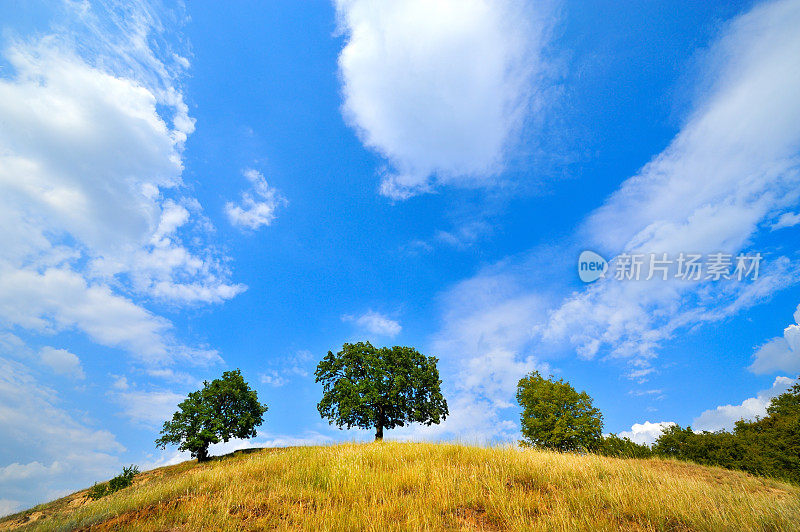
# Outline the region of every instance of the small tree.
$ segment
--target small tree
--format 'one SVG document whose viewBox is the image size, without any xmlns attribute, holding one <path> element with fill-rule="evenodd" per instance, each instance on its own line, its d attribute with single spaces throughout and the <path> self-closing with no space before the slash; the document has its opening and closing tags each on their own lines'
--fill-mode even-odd
<svg viewBox="0 0 800 532">
<path fill-rule="evenodd" d="M 522 409 L 521 424 L 524 443 L 558 451 L 595 450 L 602 437 L 602 415 L 599 410 L 593 407 L 591 397 L 585 392 L 578 393 L 570 384 L 562 380 L 545 379 L 535 370 L 519 381 L 516 397 Z"/>
<path fill-rule="evenodd" d="M 163 449 L 168 444 L 179 444 L 179 451 L 187 450 L 200 461 L 208 460 L 208 448 L 210 444 L 228 441 L 232 438 L 251 438 L 256 436 L 256 429 L 263 421 L 263 415 L 268 409 L 266 405 L 258 402 L 257 394 L 243 379 L 241 371 L 237 370 L 224 372 L 221 379 L 216 379 L 209 383 L 205 381 L 202 389 L 189 394 L 188 398 L 178 405 L 179 410 L 174 413 L 172 420 L 165 422 L 161 431 L 161 437 L 156 440 L 156 446 Z"/>
<path fill-rule="evenodd" d="M 368 342 L 353 344 L 345 343 L 341 351 L 335 354 L 330 351 L 318 365 L 315 374 L 317 383 L 323 383 L 324 394 L 317 407 L 321 415 L 341 427 L 376 428 L 375 439 L 382 440 L 384 430 L 414 422 L 430 425 L 440 423 L 448 414 L 447 404 L 440 390 L 440 381 L 436 357 L 427 357 L 410 347 L 375 348 Z"/>
</svg>

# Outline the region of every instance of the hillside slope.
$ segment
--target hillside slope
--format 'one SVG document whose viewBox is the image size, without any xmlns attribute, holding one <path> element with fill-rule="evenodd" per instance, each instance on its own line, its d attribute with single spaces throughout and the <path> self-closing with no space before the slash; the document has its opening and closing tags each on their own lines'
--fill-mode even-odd
<svg viewBox="0 0 800 532">
<path fill-rule="evenodd" d="M 384 443 L 269 449 L 237 453 L 202 464 L 191 462 L 149 471 L 137 477 L 133 486 L 96 501 L 87 500 L 83 491 L 0 521 L 0 529 L 51 530 L 251 530 L 274 529 L 346 530 L 482 529 L 500 530 L 800 530 L 800 488 L 740 473 L 664 460 L 625 460 L 504 448 L 484 448 L 445 444 Z"/>
</svg>

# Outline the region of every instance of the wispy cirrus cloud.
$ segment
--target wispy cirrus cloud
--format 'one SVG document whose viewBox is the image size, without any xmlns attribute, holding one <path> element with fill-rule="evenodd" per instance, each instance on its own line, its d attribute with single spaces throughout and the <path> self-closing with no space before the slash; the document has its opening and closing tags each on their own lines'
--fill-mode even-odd
<svg viewBox="0 0 800 532">
<path fill-rule="evenodd" d="M 595 249 L 610 258 L 622 252 L 635 253 L 724 252 L 734 254 L 749 248 L 762 233 L 768 233 L 771 221 L 797 206 L 800 187 L 800 101 L 795 96 L 800 90 L 800 71 L 784 67 L 800 54 L 800 2 L 785 0 L 763 4 L 732 20 L 706 54 L 702 94 L 674 139 L 581 224 L 575 234 L 555 246 L 542 246 L 520 256 L 506 258 L 451 289 L 443 298 L 443 325 L 436 338 L 437 353 L 458 368 L 467 368 L 489 354 L 504 349 L 512 354 L 496 358 L 499 370 L 509 366 L 509 360 L 531 369 L 549 358 L 577 352 L 582 357 L 612 356 L 627 359 L 629 378 L 643 382 L 656 370 L 651 361 L 676 331 L 724 319 L 762 302 L 799 279 L 797 266 L 790 258 L 769 253 L 757 280 L 745 282 L 616 281 L 610 278 L 576 289 L 571 276 L 581 249 Z M 512 397 L 514 380 L 508 379 L 502 391 L 505 398 Z M 482 366 L 485 375 L 492 375 L 492 358 Z M 473 403 L 487 399 L 486 392 L 478 390 Z"/>
</svg>

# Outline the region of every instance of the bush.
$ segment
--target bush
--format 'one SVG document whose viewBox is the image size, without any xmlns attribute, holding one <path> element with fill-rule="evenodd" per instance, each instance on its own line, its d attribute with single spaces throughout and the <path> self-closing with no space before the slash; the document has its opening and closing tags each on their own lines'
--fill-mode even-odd
<svg viewBox="0 0 800 532">
<path fill-rule="evenodd" d="M 617 435 L 611 434 L 602 438 L 596 449 L 596 453 L 606 456 L 622 458 L 650 458 L 653 454 L 652 450 L 646 445 L 638 444 L 632 441 L 628 438 L 621 438 Z"/>
<path fill-rule="evenodd" d="M 112 493 L 131 485 L 134 477 L 139 473 L 138 467 L 134 465 L 127 467 L 123 467 L 123 472 L 109 481 L 109 492 Z"/>
<path fill-rule="evenodd" d="M 653 447 L 653 452 L 658 455 L 731 469 L 739 469 L 757 475 L 778 478 L 800 484 L 800 382 L 788 391 L 772 399 L 767 411 L 767 416 L 753 421 L 739 420 L 732 432 L 723 431 L 695 433 L 690 427 L 673 426 L 665 429 Z"/>
<path fill-rule="evenodd" d="M 96 482 L 88 492 L 88 497 L 94 500 L 96 500 L 108 494 L 108 488 L 107 484 L 103 483 L 97 484 Z"/>
<path fill-rule="evenodd" d="M 89 490 L 88 497 L 95 500 L 125 488 L 131 485 L 135 476 L 140 472 L 137 466 L 133 465 L 124 468 L 121 474 L 113 478 L 107 483 L 94 484 Z"/>
</svg>

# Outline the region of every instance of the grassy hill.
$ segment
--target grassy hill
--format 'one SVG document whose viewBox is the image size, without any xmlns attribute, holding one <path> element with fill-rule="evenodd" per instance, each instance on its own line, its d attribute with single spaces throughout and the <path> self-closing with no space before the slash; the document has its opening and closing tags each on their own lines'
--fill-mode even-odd
<svg viewBox="0 0 800 532">
<path fill-rule="evenodd" d="M 142 473 L 129 488 L 95 501 L 88 500 L 84 491 L 1 520 L 0 529 L 61 530 L 255 530 L 270 529 L 357 530 L 471 529 L 476 530 L 800 530 L 800 487 L 726 470 L 657 459 L 625 460 L 507 448 L 487 448 L 442 444 L 381 443 L 257 450 L 237 453 L 202 464 L 190 462 Z"/>
</svg>

